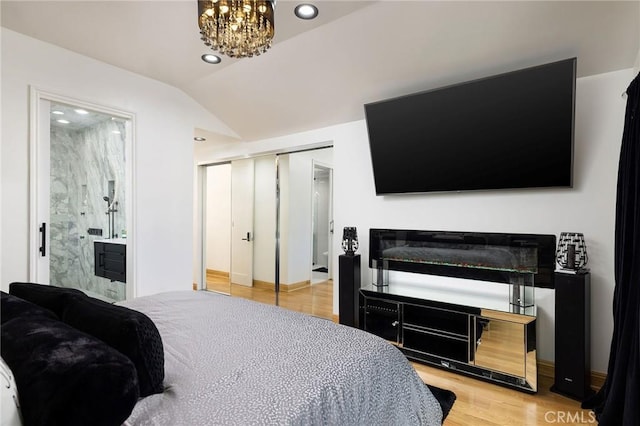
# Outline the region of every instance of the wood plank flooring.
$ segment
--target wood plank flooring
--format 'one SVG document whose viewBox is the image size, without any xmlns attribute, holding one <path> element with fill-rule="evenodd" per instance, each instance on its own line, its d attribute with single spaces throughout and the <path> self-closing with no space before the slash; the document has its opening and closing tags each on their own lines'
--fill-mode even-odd
<svg viewBox="0 0 640 426">
<path fill-rule="evenodd" d="M 552 384 L 549 378 L 538 375 L 539 385 L 537 394 L 528 394 L 421 364 L 411 362 L 424 382 L 455 392 L 458 397 L 444 424 L 445 426 L 520 425 L 537 425 L 552 424 L 573 425 L 596 424 L 595 419 L 590 411 L 580 409 L 580 403 L 549 391 Z M 334 319 L 332 311 L 333 301 L 333 281 L 328 281 L 279 295 L 279 305 L 285 308 L 329 319 Z M 230 285 L 227 278 L 208 276 L 207 281 L 208 289 L 266 303 L 275 303 L 275 296 L 272 290 Z"/>
<path fill-rule="evenodd" d="M 333 303 L 333 281 L 329 280 L 301 288 L 286 292 L 280 292 L 278 305 L 284 308 L 328 319 L 332 319 Z M 240 297 L 257 301 L 269 304 L 275 304 L 275 292 L 271 289 L 264 288 L 250 287 L 234 284 L 230 284 L 228 277 L 222 277 L 218 275 L 207 273 L 207 289 L 213 291 L 229 294 L 235 297 Z"/>
</svg>

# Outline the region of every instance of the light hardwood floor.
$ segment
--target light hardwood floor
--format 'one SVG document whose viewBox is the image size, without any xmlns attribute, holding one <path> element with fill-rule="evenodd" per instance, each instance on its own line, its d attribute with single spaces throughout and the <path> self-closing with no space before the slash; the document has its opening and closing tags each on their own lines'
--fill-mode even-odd
<svg viewBox="0 0 640 426">
<path fill-rule="evenodd" d="M 539 375 L 539 389 L 537 394 L 528 394 L 421 364 L 412 362 L 412 364 L 424 382 L 453 391 L 458 397 L 444 424 L 445 426 L 518 425 L 540 425 L 549 424 L 564 425 L 597 424 L 591 412 L 580 408 L 580 403 L 549 391 L 551 380 Z M 336 320 L 332 313 L 333 299 L 332 282 L 328 281 L 286 293 L 281 293 L 279 297 L 280 306 L 289 309 L 329 319 Z M 266 303 L 275 303 L 275 296 L 273 290 L 230 285 L 227 278 L 208 275 L 207 282 L 208 289 Z"/>
</svg>

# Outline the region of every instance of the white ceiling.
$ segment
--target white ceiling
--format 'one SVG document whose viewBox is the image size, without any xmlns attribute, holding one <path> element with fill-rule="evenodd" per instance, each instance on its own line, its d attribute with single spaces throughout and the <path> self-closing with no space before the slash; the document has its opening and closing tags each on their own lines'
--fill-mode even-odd
<svg viewBox="0 0 640 426">
<path fill-rule="evenodd" d="M 250 141 L 308 130 L 364 118 L 363 104 L 374 101 L 571 57 L 578 57 L 578 77 L 633 67 L 640 50 L 640 1 L 531 1 L 379 1 L 315 1 L 321 13 L 315 21 L 299 20 L 293 14 L 294 0 L 278 0 L 276 6 L 276 37 L 272 49 L 258 57 L 234 60 L 223 57 L 223 64 L 207 65 L 199 57 L 208 51 L 199 38 L 196 0 L 160 1 L 19 1 L 1 0 L 2 26 L 177 87 L 187 93 L 235 131 L 242 141 Z M 198 129 L 210 139 L 217 139 L 203 129 Z"/>
<path fill-rule="evenodd" d="M 81 130 L 90 127 L 102 122 L 112 120 L 112 116 L 94 111 L 84 110 L 86 113 L 77 113 L 78 107 L 59 103 L 52 103 L 49 109 L 53 112 L 50 115 L 50 126 L 71 130 Z M 69 122 L 67 123 L 61 123 L 57 120 L 64 120 Z"/>
</svg>

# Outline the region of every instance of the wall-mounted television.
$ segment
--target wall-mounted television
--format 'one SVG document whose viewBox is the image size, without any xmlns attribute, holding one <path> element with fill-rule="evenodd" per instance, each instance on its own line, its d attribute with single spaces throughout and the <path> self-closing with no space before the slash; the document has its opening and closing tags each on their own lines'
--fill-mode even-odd
<svg viewBox="0 0 640 426">
<path fill-rule="evenodd" d="M 569 59 L 365 105 L 365 112 L 376 192 L 379 195 L 388 194 L 525 188 L 572 187 L 576 58 Z"/>
</svg>

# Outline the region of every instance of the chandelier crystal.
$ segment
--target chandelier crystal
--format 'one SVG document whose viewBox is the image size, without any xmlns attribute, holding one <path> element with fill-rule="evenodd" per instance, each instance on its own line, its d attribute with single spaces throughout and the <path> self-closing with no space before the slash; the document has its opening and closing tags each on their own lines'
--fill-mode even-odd
<svg viewBox="0 0 640 426">
<path fill-rule="evenodd" d="M 270 0 L 198 0 L 199 26 L 204 43 L 220 53 L 232 57 L 251 57 L 266 52 L 271 46 L 274 33 L 274 1 Z"/>
</svg>

